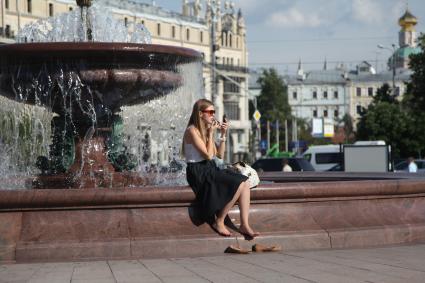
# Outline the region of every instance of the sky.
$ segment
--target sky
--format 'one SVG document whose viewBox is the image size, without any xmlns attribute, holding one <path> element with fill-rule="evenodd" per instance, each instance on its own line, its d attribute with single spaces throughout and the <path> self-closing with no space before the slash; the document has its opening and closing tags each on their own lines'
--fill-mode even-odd
<svg viewBox="0 0 425 283">
<path fill-rule="evenodd" d="M 253 69 L 274 67 L 282 74 L 293 74 L 296 70 L 300 59 L 304 70 L 315 70 L 323 68 L 324 61 L 327 60 L 328 69 L 333 68 L 337 65 L 343 64 L 350 69 L 354 69 L 359 62 L 366 60 L 373 64 L 379 72 L 384 70 L 388 58 L 391 54 L 389 50 L 377 48 L 378 43 L 389 48 L 393 43 L 398 45 L 398 33 L 400 29 L 397 21 L 406 9 L 407 0 L 233 0 L 237 9 L 241 8 L 247 25 L 247 40 L 249 55 L 249 67 Z M 408 0 L 409 11 L 418 18 L 417 32 L 425 32 L 425 0 Z M 169 10 L 181 12 L 182 0 L 155 0 L 155 4 Z M 141 2 L 152 3 L 148 0 L 140 0 Z"/>
</svg>

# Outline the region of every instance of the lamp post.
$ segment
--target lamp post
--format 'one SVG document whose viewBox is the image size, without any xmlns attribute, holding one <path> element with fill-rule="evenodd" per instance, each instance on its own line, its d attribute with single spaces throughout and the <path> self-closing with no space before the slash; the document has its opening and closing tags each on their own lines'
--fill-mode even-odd
<svg viewBox="0 0 425 283">
<path fill-rule="evenodd" d="M 218 0 L 212 0 L 208 2 L 208 8 L 210 12 L 211 19 L 210 36 L 210 50 L 211 56 L 210 61 L 211 61 L 210 65 L 211 79 L 211 97 L 212 101 L 216 108 L 218 107 L 217 103 L 217 98 L 218 94 L 217 92 L 216 63 L 216 59 L 215 52 L 218 51 L 219 47 L 216 43 L 216 31 L 217 17 L 221 15 L 219 15 L 220 11 L 219 12 L 221 2 Z"/>
<path fill-rule="evenodd" d="M 391 58 L 392 76 L 392 92 L 394 96 L 395 94 L 395 80 L 396 70 L 395 59 L 396 49 L 397 49 L 395 44 L 392 44 L 392 49 L 388 47 L 386 47 L 380 44 L 378 44 L 377 47 L 381 49 L 384 49 L 390 51 L 392 55 Z"/>
</svg>

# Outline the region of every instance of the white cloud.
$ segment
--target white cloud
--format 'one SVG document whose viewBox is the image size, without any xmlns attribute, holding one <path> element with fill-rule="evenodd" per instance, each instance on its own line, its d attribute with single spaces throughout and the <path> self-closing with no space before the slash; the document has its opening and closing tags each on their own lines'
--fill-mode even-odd
<svg viewBox="0 0 425 283">
<path fill-rule="evenodd" d="M 272 13 L 266 23 L 269 26 L 281 28 L 292 27 L 317 27 L 323 23 L 323 20 L 316 14 L 311 13 L 311 14 L 302 13 L 301 11 L 296 8 L 292 8 L 285 11 L 280 11 Z"/>
<path fill-rule="evenodd" d="M 235 2 L 237 8 L 241 8 L 243 13 L 244 12 L 249 13 L 253 12 L 257 12 L 260 10 L 273 10 L 273 7 L 284 5 L 288 2 L 291 2 L 287 0 L 261 0 L 263 1 L 255 0 L 236 0 Z"/>
<path fill-rule="evenodd" d="M 369 24 L 372 23 L 381 23 L 383 19 L 383 14 L 382 14 L 384 10 L 379 3 L 375 0 L 353 0 L 352 2 L 352 6 L 353 18 L 358 21 L 361 22 Z"/>
</svg>

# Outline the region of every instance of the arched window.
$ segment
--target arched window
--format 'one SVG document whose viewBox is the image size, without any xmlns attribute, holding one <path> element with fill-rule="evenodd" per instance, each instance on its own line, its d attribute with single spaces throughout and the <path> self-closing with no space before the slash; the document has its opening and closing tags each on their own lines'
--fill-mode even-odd
<svg viewBox="0 0 425 283">
<path fill-rule="evenodd" d="M 232 47 L 232 34 L 229 34 L 229 46 Z"/>
<path fill-rule="evenodd" d="M 160 36 L 161 34 L 161 25 L 159 22 L 157 25 L 157 35 Z"/>
<path fill-rule="evenodd" d="M 32 0 L 27 0 L 27 11 L 28 13 L 32 13 Z"/>
<path fill-rule="evenodd" d="M 187 41 L 190 41 L 190 30 L 191 29 L 187 28 L 186 33 L 186 37 Z"/>
<path fill-rule="evenodd" d="M 176 36 L 176 30 L 175 26 L 172 26 L 172 38 L 175 38 Z"/>
<path fill-rule="evenodd" d="M 54 7 L 52 3 L 49 3 L 49 15 L 51 18 L 54 14 Z"/>
</svg>

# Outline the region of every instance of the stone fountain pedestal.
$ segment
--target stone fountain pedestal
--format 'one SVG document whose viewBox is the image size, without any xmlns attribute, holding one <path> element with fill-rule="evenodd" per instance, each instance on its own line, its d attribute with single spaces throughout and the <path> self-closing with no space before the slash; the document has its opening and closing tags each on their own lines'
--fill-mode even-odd
<svg viewBox="0 0 425 283">
<path fill-rule="evenodd" d="M 222 254 L 226 247 L 237 242 L 235 237 L 227 238 L 218 236 L 208 225 L 200 223 L 196 217 L 196 203 L 191 189 L 187 187 L 147 187 L 134 189 L 50 190 L 0 190 L 0 262 L 27 262 L 114 259 L 176 257 Z M 262 234 L 252 242 L 245 241 L 237 232 L 233 232 L 241 245 L 248 248 L 255 243 L 282 244 L 284 250 L 346 248 L 425 242 L 425 178 L 413 178 L 403 175 L 391 180 L 380 174 L 379 180 L 362 180 L 372 175 L 357 176 L 357 180 L 343 181 L 342 177 L 329 176 L 327 181 L 317 182 L 299 182 L 265 184 L 252 190 L 252 203 L 250 220 L 253 227 Z M 235 225 L 239 224 L 238 210 L 236 206 L 229 214 Z M 280 177 L 281 181 L 286 178 L 297 177 L 296 173 Z"/>
</svg>

